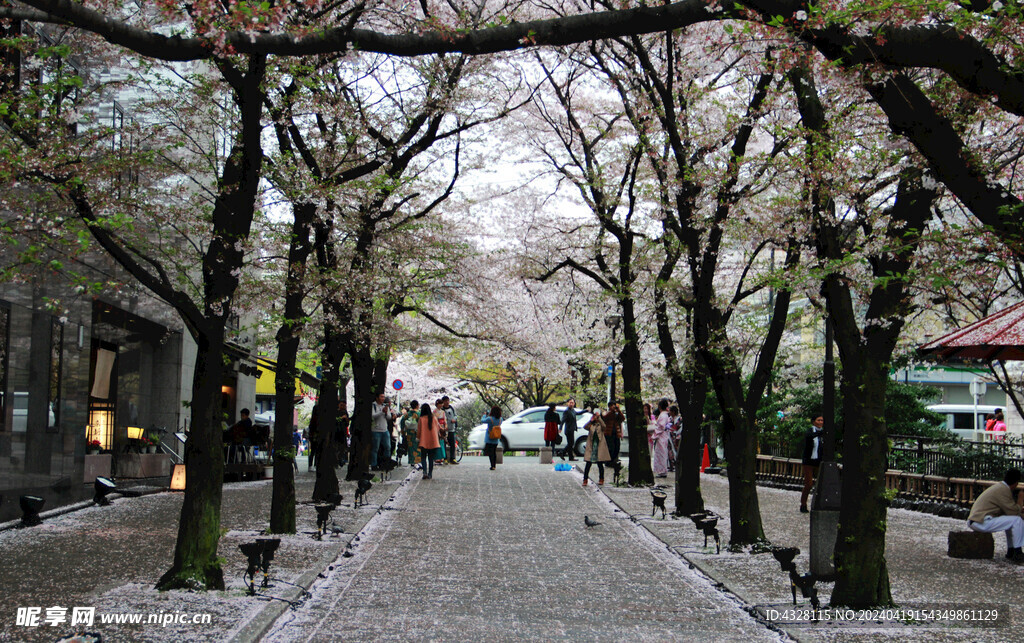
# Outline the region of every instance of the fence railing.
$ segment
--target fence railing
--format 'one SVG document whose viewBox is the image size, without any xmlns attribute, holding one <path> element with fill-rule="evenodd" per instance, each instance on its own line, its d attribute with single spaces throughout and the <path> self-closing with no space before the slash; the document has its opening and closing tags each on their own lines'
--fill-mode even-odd
<svg viewBox="0 0 1024 643">
<path fill-rule="evenodd" d="M 948 506 L 957 506 L 963 509 L 968 508 L 982 491 L 1002 478 L 1002 471 L 997 478 L 973 478 L 930 475 L 890 469 L 886 473 L 886 489 L 896 490 L 896 497 L 892 503 L 892 507 L 919 508 L 911 504 L 924 504 L 941 503 Z M 802 464 L 800 459 L 763 455 L 757 455 L 757 477 L 759 481 L 774 486 L 799 487 L 802 483 Z M 938 506 L 925 508 L 939 510 Z M 901 500 L 915 503 L 900 502 Z"/>
<path fill-rule="evenodd" d="M 891 445 L 888 456 L 888 468 L 923 475 L 992 480 L 1000 480 L 1007 469 L 1013 467 L 1024 470 L 1024 444 L 1012 442 L 971 441 L 895 435 L 889 437 Z M 785 458 L 800 458 L 802 448 L 800 441 L 781 441 L 769 437 L 759 441 L 759 451 L 761 455 Z"/>
</svg>

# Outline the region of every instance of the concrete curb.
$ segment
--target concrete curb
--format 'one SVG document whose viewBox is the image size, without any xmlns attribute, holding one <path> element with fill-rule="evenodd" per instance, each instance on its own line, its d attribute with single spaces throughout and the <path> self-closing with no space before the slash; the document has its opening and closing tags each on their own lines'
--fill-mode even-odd
<svg viewBox="0 0 1024 643">
<path fill-rule="evenodd" d="M 343 554 L 357 537 L 361 537 L 372 521 L 379 517 L 384 508 L 392 499 L 397 491 L 411 482 L 419 470 L 413 469 L 407 475 L 379 506 L 377 511 L 367 517 L 351 535 L 346 534 L 347 539 L 339 538 L 337 546 L 332 547 L 319 560 L 315 567 L 302 574 L 294 583 L 297 587 L 290 587 L 280 598 L 285 600 L 272 600 L 245 624 L 228 640 L 232 643 L 248 643 L 261 640 L 279 618 L 292 606 L 291 602 L 300 601 L 313 585 Z"/>
<path fill-rule="evenodd" d="M 672 547 L 646 526 L 645 521 L 633 519 L 631 520 L 638 528 L 642 528 L 650 537 L 662 543 L 666 550 L 683 561 L 706 578 L 718 591 L 731 596 L 748 614 L 767 629 L 779 635 L 783 640 L 792 641 L 799 640 L 791 633 L 774 623 L 766 619 L 756 608 L 757 601 L 753 600 L 742 591 L 729 586 L 715 570 L 699 559 L 694 559 Z M 616 507 L 627 516 L 633 516 L 626 508 L 606 493 L 602 486 L 594 486 L 608 502 Z M 575 471 L 582 474 L 580 469 L 576 466 Z"/>
<path fill-rule="evenodd" d="M 70 513 L 97 505 L 93 500 L 85 500 L 69 505 L 65 505 L 43 512 L 39 514 L 40 518 L 44 520 Z M 107 497 L 112 500 L 122 498 L 140 497 L 157 493 L 168 492 L 167 488 L 148 488 L 138 491 L 133 490 L 129 493 L 112 493 Z M 21 519 L 14 520 L 0 523 L 0 532 L 6 531 L 12 529 L 19 528 L 21 524 Z M 134 488 L 128 487 L 126 491 Z"/>
</svg>

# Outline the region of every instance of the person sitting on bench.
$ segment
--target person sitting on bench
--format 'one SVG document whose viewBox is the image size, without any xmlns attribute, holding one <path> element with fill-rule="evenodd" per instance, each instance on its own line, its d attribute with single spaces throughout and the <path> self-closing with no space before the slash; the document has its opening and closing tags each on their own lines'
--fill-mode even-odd
<svg viewBox="0 0 1024 643">
<path fill-rule="evenodd" d="M 1007 552 L 1006 557 L 1016 563 L 1024 562 L 1024 553 L 1021 548 L 1024 543 L 1024 508 L 1022 508 L 1022 498 L 1018 497 L 1015 502 L 1014 496 L 1021 478 L 1021 470 L 1014 468 L 1006 470 L 1003 481 L 989 487 L 974 501 L 969 515 L 968 524 L 969 528 L 976 532 L 991 533 L 1005 530 L 1007 542 Z"/>
</svg>

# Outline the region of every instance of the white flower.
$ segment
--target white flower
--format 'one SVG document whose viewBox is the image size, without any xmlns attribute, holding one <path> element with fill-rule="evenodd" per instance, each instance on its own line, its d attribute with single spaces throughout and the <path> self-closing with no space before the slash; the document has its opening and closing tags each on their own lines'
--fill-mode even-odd
<svg viewBox="0 0 1024 643">
<path fill-rule="evenodd" d="M 1002 9 L 1004 5 L 1001 1 L 997 0 L 996 1 L 992 3 L 991 7 L 993 11 L 998 11 Z"/>
<path fill-rule="evenodd" d="M 794 14 L 796 19 L 802 21 L 808 20 L 807 19 L 807 15 L 806 11 L 803 10 L 799 10 Z"/>
</svg>

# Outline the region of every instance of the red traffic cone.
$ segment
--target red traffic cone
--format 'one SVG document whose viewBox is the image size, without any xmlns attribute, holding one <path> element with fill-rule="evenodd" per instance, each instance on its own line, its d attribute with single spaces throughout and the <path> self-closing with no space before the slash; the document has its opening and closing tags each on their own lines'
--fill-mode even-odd
<svg viewBox="0 0 1024 643">
<path fill-rule="evenodd" d="M 709 452 L 707 444 L 704 444 L 703 455 L 700 470 L 702 474 L 710 465 Z"/>
</svg>

